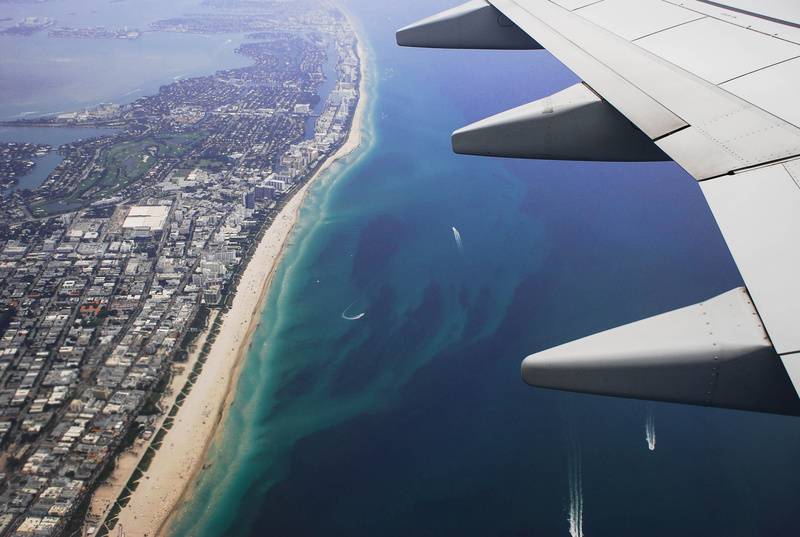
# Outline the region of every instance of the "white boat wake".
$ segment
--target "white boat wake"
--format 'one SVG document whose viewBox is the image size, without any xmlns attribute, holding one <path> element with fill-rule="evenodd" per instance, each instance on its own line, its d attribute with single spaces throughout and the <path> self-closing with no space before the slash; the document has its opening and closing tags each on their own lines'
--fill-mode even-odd
<svg viewBox="0 0 800 537">
<path fill-rule="evenodd" d="M 568 471 L 570 503 L 568 515 L 569 531 L 571 537 L 583 537 L 583 504 L 582 481 L 582 465 L 580 445 L 577 433 L 574 423 L 570 423 L 567 442 L 568 444 Z"/>
<path fill-rule="evenodd" d="M 649 450 L 654 451 L 656 444 L 655 428 L 654 423 L 654 413 L 653 404 L 649 402 L 648 409 L 648 414 L 646 422 L 646 439 L 648 444 Z"/>
<path fill-rule="evenodd" d="M 349 316 L 348 317 L 347 312 L 355 303 L 355 301 L 349 305 L 341 314 L 341 317 L 346 320 L 352 321 L 357 320 L 361 318 L 365 315 L 365 312 L 362 312 L 354 316 Z"/>
<path fill-rule="evenodd" d="M 464 254 L 464 250 L 462 241 L 461 236 L 458 230 L 454 227 L 452 227 L 456 244 L 459 250 L 462 254 Z"/>
</svg>

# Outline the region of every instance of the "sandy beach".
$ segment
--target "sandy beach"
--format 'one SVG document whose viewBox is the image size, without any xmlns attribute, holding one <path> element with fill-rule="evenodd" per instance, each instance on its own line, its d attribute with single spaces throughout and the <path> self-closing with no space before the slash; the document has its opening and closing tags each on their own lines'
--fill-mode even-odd
<svg viewBox="0 0 800 537">
<path fill-rule="evenodd" d="M 202 468 L 209 447 L 222 421 L 236 382 L 239 366 L 246 353 L 253 332 L 256 328 L 270 284 L 290 234 L 297 222 L 304 199 L 311 185 L 336 160 L 350 153 L 360 145 L 365 102 L 364 49 L 359 41 L 358 48 L 361 66 L 359 98 L 348 137 L 343 146 L 322 165 L 313 176 L 281 210 L 259 244 L 241 279 L 231 308 L 222 318 L 222 325 L 200 375 L 176 417 L 173 425 L 125 508 L 120 512 L 115 530 L 128 536 L 165 535 L 175 511 L 187 497 L 191 485 Z M 126 453 L 122 455 L 118 469 L 108 483 L 99 489 L 92 502 L 95 512 L 102 512 L 107 497 L 119 492 L 129 478 L 141 454 Z"/>
</svg>

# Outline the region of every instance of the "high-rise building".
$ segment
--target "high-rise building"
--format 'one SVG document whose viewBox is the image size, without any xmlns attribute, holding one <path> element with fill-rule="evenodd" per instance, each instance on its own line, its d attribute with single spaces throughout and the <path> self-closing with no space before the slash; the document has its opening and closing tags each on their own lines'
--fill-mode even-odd
<svg viewBox="0 0 800 537">
<path fill-rule="evenodd" d="M 251 192 L 243 193 L 242 198 L 242 203 L 245 209 L 255 209 L 255 194 L 252 190 Z"/>
</svg>

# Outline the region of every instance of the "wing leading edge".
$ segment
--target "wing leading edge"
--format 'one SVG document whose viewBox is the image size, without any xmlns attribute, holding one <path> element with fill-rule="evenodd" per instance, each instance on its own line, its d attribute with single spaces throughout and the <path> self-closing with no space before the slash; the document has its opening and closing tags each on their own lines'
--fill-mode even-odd
<svg viewBox="0 0 800 537">
<path fill-rule="evenodd" d="M 591 336 L 528 356 L 522 363 L 522 378 L 531 385 L 566 390 L 785 414 L 800 415 L 800 299 L 800 279 L 793 275 L 800 258 L 796 241 L 800 225 L 800 120 L 790 83 L 800 81 L 800 8 L 775 16 L 760 14 L 741 6 L 699 0 L 549 0 L 475 0 L 397 31 L 398 45 L 449 48 L 547 49 L 582 79 L 584 83 L 457 130 L 452 138 L 454 152 L 479 155 L 563 160 L 650 161 L 672 158 L 699 182 L 747 286 L 701 303 Z"/>
</svg>

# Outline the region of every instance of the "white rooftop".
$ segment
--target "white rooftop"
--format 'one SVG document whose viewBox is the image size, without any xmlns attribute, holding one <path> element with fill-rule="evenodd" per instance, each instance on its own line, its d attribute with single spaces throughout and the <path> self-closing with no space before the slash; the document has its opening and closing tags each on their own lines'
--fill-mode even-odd
<svg viewBox="0 0 800 537">
<path fill-rule="evenodd" d="M 149 227 L 151 231 L 154 231 L 163 229 L 171 207 L 158 205 L 160 206 L 135 206 L 131 208 L 129 213 L 123 224 L 123 228 L 132 228 Z"/>
</svg>

